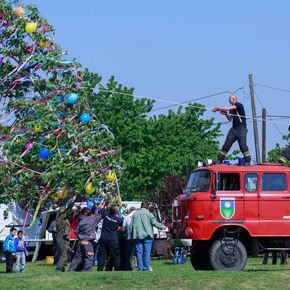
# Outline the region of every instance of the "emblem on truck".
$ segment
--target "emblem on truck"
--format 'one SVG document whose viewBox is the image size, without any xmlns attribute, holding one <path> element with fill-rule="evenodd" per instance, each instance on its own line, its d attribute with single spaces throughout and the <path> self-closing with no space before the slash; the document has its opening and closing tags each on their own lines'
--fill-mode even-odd
<svg viewBox="0 0 290 290">
<path fill-rule="evenodd" d="M 235 212 L 235 199 L 233 198 L 221 198 L 220 201 L 220 212 L 221 216 L 225 219 L 230 219 L 234 216 Z"/>
</svg>

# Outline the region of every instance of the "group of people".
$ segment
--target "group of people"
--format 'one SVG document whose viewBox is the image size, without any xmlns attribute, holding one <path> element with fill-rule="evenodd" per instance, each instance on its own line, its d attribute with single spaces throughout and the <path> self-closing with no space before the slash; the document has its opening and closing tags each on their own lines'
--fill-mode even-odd
<svg viewBox="0 0 290 290">
<path fill-rule="evenodd" d="M 219 112 L 223 115 L 230 121 L 232 122 L 232 126 L 228 133 L 224 144 L 218 154 L 217 159 L 217 163 L 222 163 L 234 142 L 238 141 L 239 147 L 244 157 L 245 165 L 250 165 L 251 161 L 251 155 L 248 148 L 247 141 L 247 126 L 245 110 L 243 104 L 239 102 L 235 95 L 230 95 L 229 100 L 230 106 L 224 107 L 215 107 L 211 110 L 214 112 Z M 290 161 L 290 144 L 286 148 L 281 154 L 278 161 L 282 164 L 287 164 L 288 161 Z M 290 125 L 288 129 L 290 133 Z"/>
<path fill-rule="evenodd" d="M 81 209 L 74 206 L 74 197 L 67 205 L 59 209 L 56 216 L 55 223 L 54 245 L 55 253 L 55 266 L 57 272 L 64 272 L 68 261 L 68 253 L 70 249 L 69 240 L 71 230 L 70 225 L 75 223 L 76 226 L 74 232 L 77 238 L 77 244 L 71 264 L 67 271 L 91 271 L 94 264 L 94 257 L 97 256 L 97 267 L 98 271 L 108 271 L 117 270 L 131 271 L 134 251 L 137 258 L 137 270 L 142 271 L 148 271 L 151 269 L 150 264 L 150 256 L 153 238 L 154 238 L 153 227 L 160 229 L 165 229 L 165 226 L 158 222 L 154 216 L 149 210 L 149 202 L 142 202 L 140 209 L 130 208 L 127 216 L 123 220 L 118 214 L 118 207 L 115 205 L 107 205 L 95 202 L 92 210 L 86 207 Z M 97 240 L 97 234 L 100 230 L 100 234 Z"/>
<path fill-rule="evenodd" d="M 14 227 L 10 228 L 10 233 L 6 238 L 3 245 L 3 249 L 5 254 L 6 262 L 6 273 L 12 273 L 13 271 L 13 264 L 14 266 L 14 272 L 24 272 L 24 270 L 26 262 L 26 256 L 28 255 L 28 251 L 27 250 L 26 245 L 23 239 L 23 231 L 19 230 L 18 230 Z"/>
</svg>

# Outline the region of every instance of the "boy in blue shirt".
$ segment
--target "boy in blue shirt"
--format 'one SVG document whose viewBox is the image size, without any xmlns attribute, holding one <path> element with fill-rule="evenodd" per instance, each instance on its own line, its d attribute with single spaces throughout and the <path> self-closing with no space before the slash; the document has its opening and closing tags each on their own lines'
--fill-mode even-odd
<svg viewBox="0 0 290 290">
<path fill-rule="evenodd" d="M 23 240 L 23 231 L 19 230 L 17 233 L 17 239 L 16 237 L 14 242 L 15 246 L 15 252 L 16 256 L 15 271 L 16 273 L 19 272 L 19 263 L 20 265 L 20 271 L 21 273 L 24 272 L 24 269 L 26 261 L 26 256 L 28 256 L 28 251 L 27 251 L 25 242 Z"/>
<path fill-rule="evenodd" d="M 14 242 L 17 231 L 17 229 L 13 227 L 10 229 L 10 233 L 6 238 L 3 245 L 3 249 L 5 254 L 6 262 L 6 273 L 12 273 L 12 269 L 14 261 L 15 255 L 15 246 Z"/>
</svg>

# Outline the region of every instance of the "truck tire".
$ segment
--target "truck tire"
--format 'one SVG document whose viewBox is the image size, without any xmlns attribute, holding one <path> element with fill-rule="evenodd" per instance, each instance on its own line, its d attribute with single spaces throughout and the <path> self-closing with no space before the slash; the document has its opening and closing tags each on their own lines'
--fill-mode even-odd
<svg viewBox="0 0 290 290">
<path fill-rule="evenodd" d="M 208 249 L 203 247 L 197 247 L 191 249 L 191 261 L 192 267 L 196 270 L 211 270 L 213 269 L 210 262 L 208 253 Z"/>
<path fill-rule="evenodd" d="M 247 253 L 246 249 L 243 244 L 239 241 L 234 239 L 227 240 L 226 238 L 221 240 L 216 240 L 210 248 L 209 253 L 210 262 L 214 270 L 219 271 L 239 271 L 243 270 L 246 264 L 247 260 Z"/>
</svg>

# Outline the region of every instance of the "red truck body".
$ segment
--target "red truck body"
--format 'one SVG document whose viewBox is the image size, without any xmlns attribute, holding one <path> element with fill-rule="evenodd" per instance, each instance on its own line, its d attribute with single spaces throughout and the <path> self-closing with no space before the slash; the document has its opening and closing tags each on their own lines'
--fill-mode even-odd
<svg viewBox="0 0 290 290">
<path fill-rule="evenodd" d="M 184 238 L 191 239 L 194 245 L 203 245 L 207 244 L 209 248 L 215 240 L 220 240 L 228 236 L 237 241 L 237 238 L 226 232 L 234 231 L 238 232 L 239 238 L 248 249 L 252 248 L 252 241 L 260 244 L 263 249 L 269 247 L 269 240 L 277 240 L 281 249 L 286 247 L 285 243 L 290 235 L 290 168 L 274 164 L 264 164 L 252 166 L 227 165 L 221 164 L 204 167 L 200 167 L 193 171 L 184 194 L 177 197 L 173 202 L 173 212 L 172 233 L 175 238 L 180 239 Z"/>
</svg>

